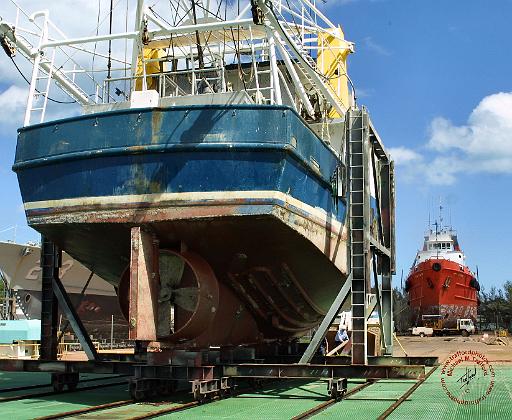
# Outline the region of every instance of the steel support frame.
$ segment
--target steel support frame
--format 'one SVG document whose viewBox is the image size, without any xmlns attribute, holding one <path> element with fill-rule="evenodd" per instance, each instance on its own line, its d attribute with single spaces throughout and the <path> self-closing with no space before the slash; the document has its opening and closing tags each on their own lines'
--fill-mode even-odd
<svg viewBox="0 0 512 420">
<path fill-rule="evenodd" d="M 57 248 L 55 244 L 43 236 L 42 239 L 40 263 L 42 270 L 42 286 L 41 309 L 41 325 L 40 348 L 40 358 L 46 360 L 57 360 L 57 353 L 58 305 L 56 296 L 53 291 L 53 278 L 59 275 L 59 260 L 61 257 L 61 251 Z"/>
<path fill-rule="evenodd" d="M 374 359 L 378 363 L 370 365 L 330 364 L 309 364 L 305 365 L 293 364 L 220 364 L 212 366 L 160 365 L 139 364 L 131 362 L 105 361 L 62 361 L 20 360 L 8 359 L 0 360 L 0 371 L 9 371 L 69 373 L 88 373 L 132 375 L 138 378 L 175 380 L 179 381 L 202 380 L 212 380 L 226 377 L 233 378 L 252 378 L 267 379 L 276 378 L 280 379 L 303 378 L 317 379 L 328 378 L 395 379 L 422 379 L 426 373 L 424 364 L 415 365 L 402 363 L 413 361 L 423 362 L 423 359 L 392 358 L 393 365 L 385 364 L 383 360 Z"/>
<path fill-rule="evenodd" d="M 53 292 L 57 299 L 59 306 L 69 322 L 79 341 L 89 360 L 97 360 L 99 357 L 93 343 L 82 322 L 75 310 L 67 293 L 58 276 L 59 275 L 53 277 Z"/>
<path fill-rule="evenodd" d="M 411 356 L 401 356 L 397 357 L 391 356 L 368 356 L 368 365 L 422 365 L 431 367 L 438 365 L 439 361 L 438 357 L 428 356 L 425 357 L 421 356 L 417 357 Z M 324 360 L 325 364 L 334 365 L 347 365 L 351 364 L 351 358 L 348 356 L 335 356 L 329 357 Z"/>
<path fill-rule="evenodd" d="M 395 272 L 395 253 L 394 220 L 395 214 L 394 208 L 395 202 L 394 179 L 394 167 L 393 162 L 389 160 L 382 165 L 380 177 L 381 181 L 380 201 L 379 203 L 382 213 L 388 216 L 383 228 L 383 245 L 390 251 L 390 255 L 379 255 L 382 278 L 381 294 L 381 303 L 382 327 L 384 351 L 386 355 L 392 355 L 393 349 L 393 317 L 392 294 L 392 276 Z"/>
<path fill-rule="evenodd" d="M 142 342 L 157 341 L 158 300 L 159 286 L 159 276 L 158 255 L 159 243 L 153 235 L 144 231 L 141 227 L 137 226 L 131 228 L 130 284 L 129 295 L 129 339 L 138 341 L 137 347 L 141 347 Z"/>
<path fill-rule="evenodd" d="M 349 266 L 352 273 L 351 301 L 352 317 L 352 329 L 351 333 L 352 349 L 352 364 L 357 365 L 367 365 L 367 337 L 366 296 L 369 289 L 368 284 L 370 272 L 369 267 L 370 229 L 370 205 L 369 168 L 368 121 L 368 115 L 358 108 L 351 108 L 347 114 L 346 119 L 347 134 L 346 138 L 348 143 L 346 149 L 348 155 L 346 160 L 348 165 L 348 186 L 347 190 L 348 198 L 348 221 L 349 227 L 348 246 Z"/>
<path fill-rule="evenodd" d="M 348 269 L 350 273 L 301 358 L 298 364 L 306 364 L 311 362 L 330 326 L 347 298 L 351 293 L 352 323 L 352 363 L 356 365 L 368 365 L 367 329 L 367 320 L 376 307 L 379 313 L 381 333 L 381 349 L 385 355 L 391 356 L 393 348 L 392 289 L 392 275 L 395 269 L 394 230 L 394 179 L 393 164 L 383 147 L 381 141 L 372 124 L 366 109 L 350 108 L 346 116 L 346 161 L 348 165 L 347 193 L 349 236 L 347 243 Z M 370 184 L 373 178 L 378 227 L 377 239 L 371 230 L 372 220 L 372 197 Z M 372 262 L 375 279 L 375 295 L 371 294 Z M 381 282 L 377 281 L 380 272 Z"/>
<path fill-rule="evenodd" d="M 324 378 L 350 378 L 373 379 L 422 379 L 425 374 L 425 366 L 419 365 L 349 365 L 320 365 L 278 364 L 274 365 L 268 364 L 239 364 L 235 365 L 222 365 L 222 376 L 236 378 L 278 378 L 282 379 L 305 378 L 319 379 Z"/>
<path fill-rule="evenodd" d="M 350 292 L 351 288 L 352 275 L 349 276 L 343 285 L 331 306 L 311 340 L 300 360 L 298 364 L 305 364 L 309 363 L 317 351 L 329 328 L 332 323 L 339 312 Z"/>
<path fill-rule="evenodd" d="M 395 268 L 394 221 L 394 167 L 383 147 L 381 140 L 374 128 L 366 109 L 351 108 L 346 115 L 346 129 L 348 177 L 347 183 L 349 235 L 348 247 L 349 265 L 352 275 L 352 364 L 368 364 L 367 327 L 367 319 L 375 306 L 379 313 L 381 333 L 381 349 L 384 355 L 392 356 L 393 347 L 392 278 Z M 376 304 L 368 300 L 371 290 L 372 262 L 374 266 Z M 372 208 L 371 180 L 373 180 L 375 204 Z M 377 217 L 372 217 L 372 211 L 376 212 Z M 372 225 L 379 228 L 372 232 Z M 380 273 L 381 281 L 377 281 Z"/>
<path fill-rule="evenodd" d="M 42 279 L 41 320 L 41 335 L 40 358 L 46 360 L 57 360 L 57 351 L 58 341 L 57 337 L 58 321 L 58 308 L 60 307 L 73 329 L 89 360 L 98 360 L 98 355 L 92 341 L 75 310 L 67 293 L 59 278 L 59 271 L 62 259 L 62 250 L 54 243 L 45 237 L 42 237 L 41 255 Z"/>
</svg>

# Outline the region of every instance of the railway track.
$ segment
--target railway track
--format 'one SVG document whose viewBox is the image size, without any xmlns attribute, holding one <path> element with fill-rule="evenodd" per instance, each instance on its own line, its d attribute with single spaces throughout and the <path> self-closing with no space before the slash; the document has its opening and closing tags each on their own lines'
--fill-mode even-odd
<svg viewBox="0 0 512 420">
<path fill-rule="evenodd" d="M 64 412 L 36 418 L 33 420 L 48 420 L 61 419 L 69 417 L 87 414 L 93 412 L 107 410 L 139 403 L 140 405 L 140 401 L 132 400 L 122 400 L 110 403 Z M 190 402 L 150 411 L 137 415 L 138 416 L 127 417 L 126 420 L 136 420 L 156 417 L 161 415 L 184 410 L 195 407 L 201 404 L 198 400 Z M 219 398 L 215 398 L 211 401 L 218 399 Z"/>
<path fill-rule="evenodd" d="M 221 396 L 214 396 L 202 401 L 173 401 L 156 402 L 151 400 L 147 403 L 141 403 L 132 399 L 122 400 L 106 403 L 70 411 L 57 413 L 37 418 L 36 420 L 60 419 L 64 418 L 84 415 L 94 412 L 99 412 L 101 417 L 108 418 L 111 414 L 115 416 L 117 407 L 127 407 L 121 411 L 129 416 L 124 419 L 135 420 L 153 418 L 194 408 L 202 404 L 221 399 Z M 358 385 L 347 392 L 340 398 L 331 398 L 293 417 L 292 420 L 306 419 L 314 416 L 327 409 L 340 401 L 356 395 L 356 399 L 366 399 L 357 397 L 357 393 L 379 382 L 375 380 Z M 405 401 L 409 398 L 412 393 L 417 389 L 433 374 L 437 367 L 433 367 L 421 380 L 417 381 L 404 392 L 398 399 L 394 398 L 385 399 L 380 397 L 379 400 L 388 400 L 393 403 L 377 418 L 384 420 Z M 0 399 L 0 403 L 9 401 L 47 396 L 78 391 L 84 391 L 111 386 L 127 384 L 123 381 L 82 387 L 74 391 L 34 393 Z M 244 393 L 249 389 L 245 387 L 230 394 L 236 396 Z M 135 408 L 137 403 L 137 409 L 130 409 L 131 404 Z M 105 378 L 95 378 L 86 382 Z M 183 393 L 184 400 L 187 394 Z M 110 414 L 109 410 L 114 410 Z"/>
<path fill-rule="evenodd" d="M 132 404 L 145 404 L 133 399 L 128 400 L 122 400 L 90 407 L 58 413 L 42 417 L 38 417 L 33 420 L 46 420 L 61 419 L 73 416 L 83 415 L 93 412 L 106 410 L 104 414 L 108 416 L 108 410 Z M 146 419 L 181 411 L 196 407 L 203 404 L 222 399 L 221 395 L 217 395 L 200 401 L 193 401 L 187 402 L 153 410 L 133 416 L 124 418 L 127 420 L 137 420 Z M 249 389 L 245 387 L 239 391 L 231 392 L 228 396 L 238 396 Z M 255 389 L 262 389 L 266 385 L 254 386 Z M 276 381 L 268 381 L 267 384 L 273 383 Z M 162 405 L 166 404 L 164 401 Z M 83 390 L 86 388 L 80 388 Z"/>
<path fill-rule="evenodd" d="M 132 404 L 140 404 L 142 402 L 131 399 L 129 400 L 122 400 L 90 407 L 58 413 L 42 417 L 35 418 L 34 420 L 47 420 L 60 419 L 72 416 L 76 416 L 98 411 L 107 410 Z M 222 397 L 216 396 L 207 400 L 199 401 L 193 401 L 154 410 L 134 416 L 125 418 L 127 420 L 136 420 L 145 419 L 180 411 L 195 407 L 208 402 L 218 400 Z M 241 392 L 232 395 L 240 394 Z"/>
<path fill-rule="evenodd" d="M 85 408 L 81 409 L 73 410 L 36 418 L 33 420 L 46 420 L 66 418 L 67 417 L 76 415 L 80 415 L 92 412 L 97 411 L 115 408 L 131 404 L 136 402 L 133 400 L 122 400 L 114 402 Z"/>
<path fill-rule="evenodd" d="M 338 402 L 339 401 L 347 398 L 355 394 L 365 388 L 379 382 L 377 381 L 371 381 L 373 382 L 368 382 L 356 387 L 344 394 L 341 399 L 330 399 L 292 418 L 292 420 L 298 420 L 310 418 Z M 398 399 L 390 398 L 389 401 L 393 401 L 393 404 L 388 407 L 378 418 L 378 420 L 384 420 L 397 408 L 417 389 L 434 373 L 438 366 L 435 366 L 426 374 L 424 378 L 417 381 L 403 394 Z"/>
<path fill-rule="evenodd" d="M 384 420 L 397 408 L 420 386 L 434 373 L 439 366 L 435 366 L 426 374 L 424 378 L 418 381 L 410 388 L 395 402 L 385 411 L 378 417 L 378 420 Z"/>
<path fill-rule="evenodd" d="M 341 398 L 337 399 L 333 398 L 325 401 L 314 407 L 292 418 L 292 420 L 298 420 L 305 419 L 309 418 L 331 406 L 337 402 L 346 398 L 354 394 L 378 381 L 370 381 L 372 382 L 367 382 L 357 386 L 344 394 Z"/>
</svg>

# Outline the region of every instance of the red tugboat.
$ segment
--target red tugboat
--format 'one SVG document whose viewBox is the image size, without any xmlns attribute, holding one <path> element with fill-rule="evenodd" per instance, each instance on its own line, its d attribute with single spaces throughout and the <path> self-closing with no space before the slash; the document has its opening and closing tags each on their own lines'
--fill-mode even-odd
<svg viewBox="0 0 512 420">
<path fill-rule="evenodd" d="M 408 293 L 413 325 L 433 328 L 434 333 L 453 331 L 460 329 L 462 325 L 473 324 L 476 320 L 478 300 L 477 293 L 481 288 L 474 274 L 466 265 L 465 256 L 459 245 L 456 233 L 452 228 L 442 227 L 436 221 L 435 230 L 430 228 L 424 239 L 423 249 L 418 252 L 406 282 L 405 287 Z"/>
</svg>

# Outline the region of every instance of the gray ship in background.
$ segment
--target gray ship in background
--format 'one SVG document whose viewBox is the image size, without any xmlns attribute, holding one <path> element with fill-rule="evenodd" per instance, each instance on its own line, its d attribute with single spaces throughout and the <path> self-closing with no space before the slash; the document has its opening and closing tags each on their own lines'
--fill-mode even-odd
<svg viewBox="0 0 512 420">
<path fill-rule="evenodd" d="M 62 264 L 60 271 L 60 277 L 71 299 L 73 304 L 90 335 L 97 339 L 110 339 L 112 316 L 114 317 L 114 332 L 115 338 L 122 340 L 127 338 L 127 324 L 120 311 L 118 299 L 114 287 L 92 272 L 63 251 Z M 25 319 L 29 320 L 40 319 L 41 309 L 41 283 L 40 246 L 32 243 L 24 244 L 0 241 L 0 278 L 4 287 L 4 291 L 1 297 L 1 308 L 0 315 L 3 320 Z"/>
</svg>

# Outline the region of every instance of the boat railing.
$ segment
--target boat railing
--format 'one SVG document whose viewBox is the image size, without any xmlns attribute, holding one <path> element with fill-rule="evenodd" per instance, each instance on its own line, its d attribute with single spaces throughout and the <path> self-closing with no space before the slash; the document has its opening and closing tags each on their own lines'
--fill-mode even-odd
<svg viewBox="0 0 512 420">
<path fill-rule="evenodd" d="M 11 23 L 0 21 L 0 37 L 6 51 L 12 58 L 17 50 L 33 64 L 32 77 L 25 76 L 30 83 L 24 126 L 45 121 L 58 114 L 47 115 L 47 105 L 56 103 L 59 118 L 63 116 L 64 103 L 72 116 L 78 114 L 75 103 L 89 109 L 95 105 L 129 101 L 136 90 L 157 90 L 160 97 L 200 95 L 204 93 L 244 92 L 256 104 L 290 105 L 310 123 L 327 123 L 342 116 L 354 102 L 346 83 L 350 81 L 344 64 L 347 54 L 353 51 L 353 44 L 345 40 L 341 28 L 330 22 L 316 6 L 315 1 L 303 0 L 247 2 L 236 17 L 231 14 L 223 16 L 215 10 L 203 10 L 201 17 L 192 21 L 186 12 L 178 8 L 179 14 L 174 17 L 172 7 L 157 14 L 154 8 L 139 11 L 134 31 L 119 27 L 105 34 L 96 27 L 96 34 L 75 38 L 67 36 L 50 20 L 48 10 L 29 14 L 16 4 L 15 0 L 9 0 L 16 6 Z M 251 5 L 260 8 L 262 20 L 258 22 L 251 14 Z M 167 61 L 158 71 L 148 71 L 147 67 Z M 172 18 L 162 21 L 163 12 L 167 17 L 171 11 Z M 55 86 L 59 87 L 66 95 L 59 94 Z"/>
<path fill-rule="evenodd" d="M 111 99 L 118 100 L 114 96 L 121 96 L 121 100 L 129 100 L 131 91 L 153 89 L 159 92 L 160 97 L 172 97 L 192 95 L 198 95 L 208 93 L 221 92 L 225 90 L 225 79 L 223 79 L 224 67 L 210 67 L 208 68 L 158 72 L 144 75 L 126 76 L 108 78 L 103 81 L 101 99 L 102 103 L 107 103 Z"/>
</svg>

